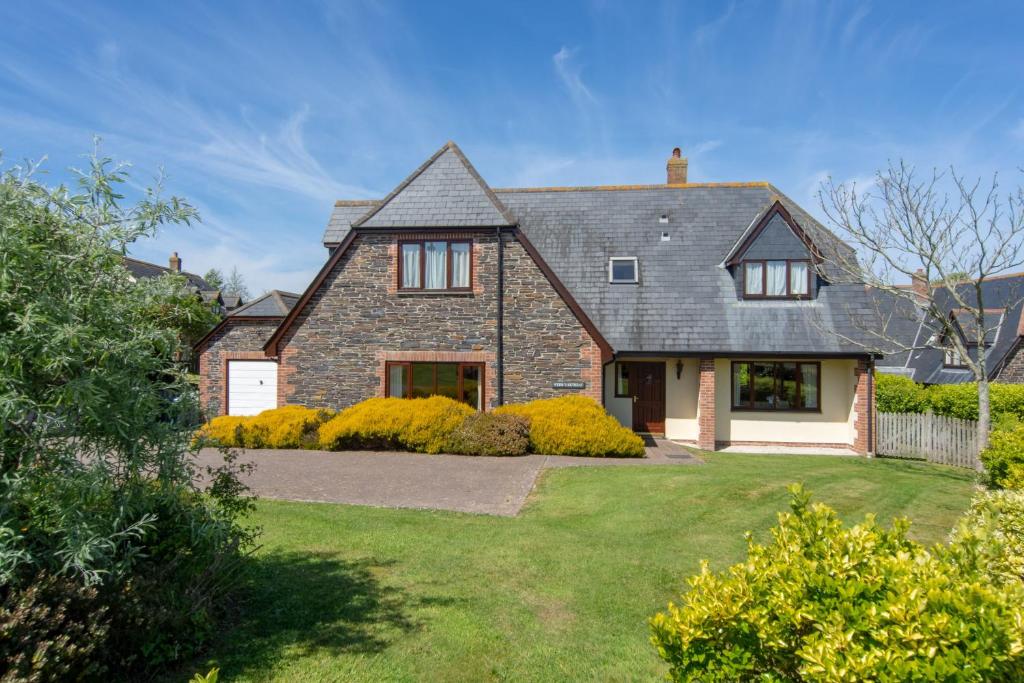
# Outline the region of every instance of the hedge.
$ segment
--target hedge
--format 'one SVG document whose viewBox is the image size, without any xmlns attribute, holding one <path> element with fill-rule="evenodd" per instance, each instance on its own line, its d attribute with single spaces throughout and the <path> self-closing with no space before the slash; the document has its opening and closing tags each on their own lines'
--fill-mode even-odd
<svg viewBox="0 0 1024 683">
<path fill-rule="evenodd" d="M 1023 505 L 990 499 L 980 504 L 948 547 L 927 548 L 907 538 L 907 520 L 896 520 L 890 528 L 881 527 L 871 515 L 854 527 L 846 527 L 830 507 L 809 503 L 809 497 L 798 485 L 792 489 L 791 513 L 781 514 L 768 544 L 757 544 L 748 536 L 748 560 L 716 574 L 704 563 L 701 574 L 690 579 L 691 590 L 651 620 L 652 640 L 675 681 L 908 681 L 913 680 L 1024 681 L 1024 646 L 1020 624 L 1024 623 L 1024 583 L 1011 577 L 1017 564 L 998 561 L 1007 555 L 1007 530 L 1016 535 L 1018 553 Z M 1002 517 L 991 524 L 993 510 Z"/>
<path fill-rule="evenodd" d="M 876 403 L 878 412 L 895 413 L 923 413 L 929 410 L 938 415 L 971 420 L 978 420 L 978 392 L 976 383 L 924 386 L 902 376 L 878 373 L 876 379 Z M 1024 419 L 1024 385 L 990 383 L 990 405 L 993 424 L 1008 421 L 1013 422 Z"/>
<path fill-rule="evenodd" d="M 988 447 L 981 454 L 981 460 L 985 468 L 984 483 L 991 488 L 1024 489 L 1024 425 L 1019 425 L 1011 429 L 993 431 L 990 436 Z"/>
<path fill-rule="evenodd" d="M 530 419 L 530 447 L 533 452 L 550 455 L 643 457 L 645 453 L 643 440 L 631 430 L 624 427 L 599 404 L 592 399 L 578 395 L 569 395 L 555 398 L 537 400 L 523 404 L 511 404 L 495 409 L 496 414 L 516 414 Z"/>
<path fill-rule="evenodd" d="M 302 406 L 293 405 L 264 411 L 255 416 L 221 416 L 213 419 L 201 428 L 198 435 L 225 447 L 264 448 L 314 448 L 318 445 L 317 431 L 323 423 L 334 416 L 334 411 L 327 409 L 313 409 Z"/>
<path fill-rule="evenodd" d="M 439 396 L 418 399 L 372 398 L 349 407 L 336 414 L 328 410 L 291 406 L 265 411 L 254 417 L 224 416 L 213 419 L 199 430 L 197 436 L 227 447 L 266 448 L 319 448 L 327 450 L 403 450 L 427 453 L 451 453 L 471 455 L 521 455 L 529 451 L 549 455 L 644 457 L 644 441 L 629 429 L 622 426 L 592 399 L 574 395 L 504 406 L 488 413 L 479 413 L 463 403 Z"/>
</svg>

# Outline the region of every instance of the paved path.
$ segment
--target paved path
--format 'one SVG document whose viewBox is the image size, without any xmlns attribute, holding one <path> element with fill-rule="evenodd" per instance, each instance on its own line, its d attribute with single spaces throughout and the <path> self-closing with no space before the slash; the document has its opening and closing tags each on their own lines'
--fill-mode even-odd
<svg viewBox="0 0 1024 683">
<path fill-rule="evenodd" d="M 416 454 L 389 452 L 333 452 L 294 450 L 245 450 L 238 460 L 257 464 L 256 470 L 244 480 L 260 497 L 301 501 L 329 502 L 388 507 L 435 509 L 512 516 L 518 513 L 530 492 L 541 469 L 551 467 L 592 466 L 633 466 L 700 463 L 679 445 L 659 440 L 657 445 L 648 448 L 648 458 L 618 459 L 536 455 L 508 458 Z M 215 465 L 221 462 L 219 451 L 205 448 L 198 456 L 200 465 Z"/>
</svg>

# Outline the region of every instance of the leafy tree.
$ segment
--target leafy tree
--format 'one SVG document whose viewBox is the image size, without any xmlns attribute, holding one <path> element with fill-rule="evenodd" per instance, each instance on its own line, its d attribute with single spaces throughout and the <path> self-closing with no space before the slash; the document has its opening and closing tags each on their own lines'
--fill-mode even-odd
<svg viewBox="0 0 1024 683">
<path fill-rule="evenodd" d="M 207 303 L 192 289 L 184 276 L 173 274 L 166 274 L 158 278 L 145 278 L 136 283 L 137 294 L 142 311 L 157 327 L 176 330 L 180 342 L 179 357 L 187 356 L 191 350 L 191 346 L 219 322 L 220 316 L 213 306 Z"/>
<path fill-rule="evenodd" d="M 183 343 L 177 321 L 185 302 L 173 278 L 138 288 L 121 264 L 130 243 L 153 235 L 161 227 L 195 221 L 198 213 L 183 199 L 161 196 L 160 183 L 130 207 L 118 191 L 128 180 L 127 168 L 99 155 L 98 145 L 87 169 L 78 173 L 77 187 L 48 187 L 36 180 L 35 166 L 0 173 L 0 593 L 0 623 L 43 651 L 60 653 L 65 648 L 35 626 L 50 621 L 38 616 L 51 609 L 71 620 L 92 620 L 88 632 L 101 641 L 75 650 L 81 657 L 125 667 L 154 666 L 187 654 L 210 630 L 226 576 L 238 565 L 240 551 L 252 537 L 238 522 L 248 506 L 230 463 L 209 473 L 212 483 L 205 493 L 194 484 L 197 472 L 189 450 L 197 402 L 176 359 Z M 52 657 L 26 663 L 38 679 L 58 678 Z M 27 611 L 18 607 L 43 600 L 49 604 Z M 7 654 L 0 638 L 0 660 Z"/>
<path fill-rule="evenodd" d="M 203 278 L 214 290 L 221 290 L 224 285 L 224 275 L 219 269 L 211 268 L 206 273 Z"/>
<path fill-rule="evenodd" d="M 224 284 L 224 291 L 228 293 L 236 294 L 244 300 L 250 299 L 250 293 L 247 287 L 244 277 L 236 267 L 233 267 L 227 280 Z"/>
</svg>

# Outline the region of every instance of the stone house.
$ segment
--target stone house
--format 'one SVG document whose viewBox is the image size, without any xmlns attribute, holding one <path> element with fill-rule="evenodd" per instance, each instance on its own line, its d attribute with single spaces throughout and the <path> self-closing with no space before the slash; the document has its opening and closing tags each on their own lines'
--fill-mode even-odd
<svg viewBox="0 0 1024 683">
<path fill-rule="evenodd" d="M 446 395 L 484 410 L 506 403 L 576 393 L 594 398 L 626 426 L 711 449 L 729 445 L 799 445 L 872 451 L 873 357 L 843 339 L 863 328 L 853 318 L 871 312 L 864 288 L 831 278 L 827 255 L 846 246 L 770 183 L 688 183 L 687 161 L 676 149 L 667 164 L 667 183 L 655 185 L 491 189 L 454 143 L 447 143 L 380 201 L 337 201 L 322 240 L 329 257 L 306 291 L 269 311 L 240 309 L 200 343 L 201 395 L 207 414 L 243 413 L 287 403 L 342 408 L 369 397 Z"/>
</svg>

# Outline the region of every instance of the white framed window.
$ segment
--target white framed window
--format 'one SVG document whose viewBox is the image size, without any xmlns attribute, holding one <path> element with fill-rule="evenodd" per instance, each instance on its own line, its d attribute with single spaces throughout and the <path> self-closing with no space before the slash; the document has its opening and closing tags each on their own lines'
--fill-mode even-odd
<svg viewBox="0 0 1024 683">
<path fill-rule="evenodd" d="M 617 284 L 628 283 L 638 283 L 638 261 L 637 257 L 610 257 L 608 267 L 609 283 Z"/>
<path fill-rule="evenodd" d="M 951 347 L 947 347 L 944 352 L 944 365 L 947 367 L 958 368 L 967 366 L 962 356 L 956 348 Z"/>
</svg>

